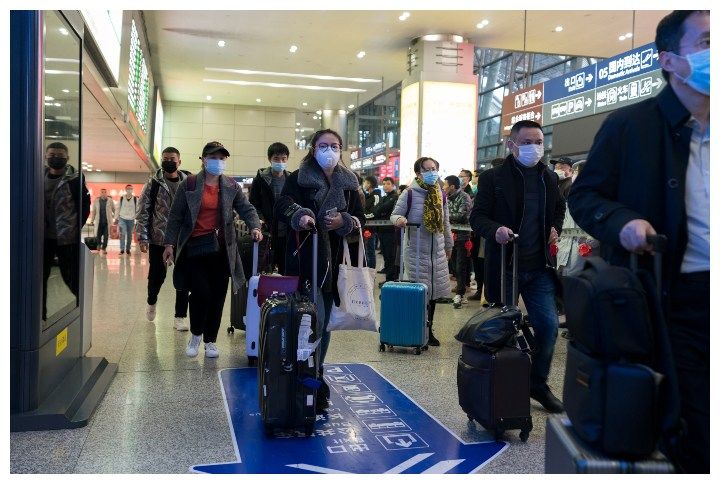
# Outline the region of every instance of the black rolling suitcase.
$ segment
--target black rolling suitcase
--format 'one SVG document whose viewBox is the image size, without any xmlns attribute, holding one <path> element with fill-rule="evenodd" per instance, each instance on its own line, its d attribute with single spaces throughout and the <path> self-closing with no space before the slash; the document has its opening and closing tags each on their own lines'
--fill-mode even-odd
<svg viewBox="0 0 720 484">
<path fill-rule="evenodd" d="M 522 314 L 517 306 L 517 258 L 515 249 L 513 257 L 513 306 L 504 305 L 503 310 L 507 313 L 516 312 L 514 326 L 515 337 L 510 340 L 509 345 L 493 351 L 489 348 L 481 348 L 463 344 L 461 355 L 458 360 L 457 379 L 459 402 L 461 407 L 471 421 L 475 420 L 487 430 L 493 433 L 496 440 L 500 439 L 506 430 L 519 429 L 522 442 L 526 441 L 533 426 L 530 411 L 530 376 L 531 364 L 530 349 L 524 336 L 520 331 L 523 319 Z M 505 244 L 502 248 L 501 290 L 504 303 L 505 295 Z M 488 311 L 497 310 L 489 307 Z"/>
<path fill-rule="evenodd" d="M 313 233 L 313 261 L 312 300 L 299 294 L 276 294 L 268 298 L 262 306 L 258 362 L 259 400 L 266 436 L 272 436 L 276 430 L 287 429 L 292 430 L 301 428 L 307 437 L 313 433 L 316 416 L 317 389 L 321 386 L 318 349 L 322 335 L 315 304 L 317 289 L 317 233 Z"/>
<path fill-rule="evenodd" d="M 598 474 L 621 473 L 644 474 L 666 474 L 675 472 L 673 465 L 659 452 L 654 453 L 645 459 L 636 461 L 612 459 L 593 449 L 579 438 L 568 418 L 564 415 L 549 415 L 546 426 L 545 451 L 545 474 Z"/>
<path fill-rule="evenodd" d="M 87 246 L 89 250 L 93 251 L 98 250 L 98 239 L 99 238 L 90 236 L 91 237 L 85 237 L 84 240 L 85 245 Z"/>
</svg>

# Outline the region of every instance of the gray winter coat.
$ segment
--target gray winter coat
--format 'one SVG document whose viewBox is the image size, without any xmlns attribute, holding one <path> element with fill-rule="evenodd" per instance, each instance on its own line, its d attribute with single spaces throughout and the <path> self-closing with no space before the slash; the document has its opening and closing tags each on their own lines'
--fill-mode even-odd
<svg viewBox="0 0 720 484">
<path fill-rule="evenodd" d="M 154 177 L 150 178 L 144 186 L 138 203 L 138 207 L 135 220 L 136 224 L 136 231 L 139 241 L 148 241 L 152 244 L 157 245 L 164 245 L 165 233 L 169 215 L 173 200 L 173 196 L 165 180 L 162 169 L 158 169 Z M 157 195 L 152 218 L 150 222 L 151 194 L 153 183 L 158 183 Z M 181 182 L 186 178 L 187 173 L 179 170 L 177 172 Z M 152 226 L 149 226 L 151 221 Z"/>
<path fill-rule="evenodd" d="M 237 182 L 231 178 L 220 175 L 220 200 L 225 244 L 234 294 L 246 281 L 237 248 L 235 232 L 233 222 L 233 209 L 244 222 L 249 230 L 260 229 L 260 223 L 256 210 L 249 202 Z M 187 177 L 180 183 L 170 211 L 165 236 L 164 245 L 175 245 L 175 257 L 178 261 L 183 250 L 196 224 L 201 205 L 204 183 L 204 169 L 197 174 L 195 191 L 187 191 Z"/>
<path fill-rule="evenodd" d="M 446 251 L 452 250 L 453 242 L 450 225 L 450 219 L 448 206 L 446 201 L 443 205 L 443 216 L 444 234 L 431 234 L 423 225 L 419 229 L 411 227 L 406 238 L 408 244 L 403 250 L 405 268 L 401 279 L 421 282 L 427 285 L 429 300 L 451 297 L 451 289 Z M 395 224 L 400 217 L 406 217 L 410 224 L 422 224 L 423 207 L 427 192 L 419 186 L 416 179 L 399 197 L 390 219 Z M 420 250 L 418 273 L 416 278 L 417 244 L 417 230 L 420 230 L 419 250 Z M 413 190 L 412 203 L 408 214 L 408 190 Z"/>
</svg>

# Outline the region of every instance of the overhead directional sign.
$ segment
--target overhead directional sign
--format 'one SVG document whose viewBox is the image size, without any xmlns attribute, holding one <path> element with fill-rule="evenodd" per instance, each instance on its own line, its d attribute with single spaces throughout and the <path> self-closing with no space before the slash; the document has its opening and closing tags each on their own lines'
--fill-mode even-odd
<svg viewBox="0 0 720 484">
<path fill-rule="evenodd" d="M 506 448 L 507 444 L 502 442 L 465 443 L 370 366 L 362 364 L 325 364 L 325 379 L 331 389 L 330 408 L 318 415 L 314 434 L 308 438 L 299 432 L 276 433 L 272 439 L 265 436 L 258 404 L 257 368 L 224 369 L 219 372 L 236 454 L 236 462 L 192 466 L 191 470 L 201 473 L 351 473 L 396 474 L 443 473 L 466 474 L 476 472 Z"/>
<path fill-rule="evenodd" d="M 534 120 L 546 126 L 616 109 L 656 95 L 665 85 L 658 61 L 658 53 L 653 42 L 626 52 L 522 90 L 510 94 L 503 99 L 502 110 L 502 135 L 508 135 L 513 124 L 524 119 Z M 540 99 L 536 93 L 541 93 Z"/>
</svg>

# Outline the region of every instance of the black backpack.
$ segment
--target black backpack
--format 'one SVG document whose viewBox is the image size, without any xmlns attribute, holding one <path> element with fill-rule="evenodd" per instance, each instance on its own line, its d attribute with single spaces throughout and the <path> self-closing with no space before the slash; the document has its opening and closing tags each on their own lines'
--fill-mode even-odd
<svg viewBox="0 0 720 484">
<path fill-rule="evenodd" d="M 647 457 L 655 451 L 661 438 L 670 443 L 679 435 L 679 394 L 670 345 L 656 282 L 659 278 L 659 263 L 654 277 L 646 270 L 639 271 L 610 265 L 599 257 L 588 257 L 583 270 L 575 275 L 562 278 L 567 324 L 571 337 L 569 342 L 563 396 L 565 410 L 579 437 L 597 450 L 618 458 L 635 459 Z"/>
</svg>

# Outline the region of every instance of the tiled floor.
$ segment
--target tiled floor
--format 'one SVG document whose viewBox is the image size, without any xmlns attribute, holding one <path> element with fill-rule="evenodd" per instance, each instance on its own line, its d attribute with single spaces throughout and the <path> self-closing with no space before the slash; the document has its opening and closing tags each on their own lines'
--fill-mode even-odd
<svg viewBox="0 0 720 484">
<path fill-rule="evenodd" d="M 148 322 L 145 317 L 147 258 L 138 252 L 122 258 L 112 248 L 108 256 L 96 256 L 93 313 L 93 341 L 89 356 L 105 356 L 109 361 L 119 363 L 119 370 L 105 397 L 87 427 L 74 430 L 10 433 L 11 473 L 187 473 L 193 464 L 233 461 L 235 457 L 217 373 L 218 369 L 246 366 L 243 331 L 229 336 L 225 330 L 229 317 L 229 300 L 225 307 L 224 322 L 218 338 L 219 359 L 205 359 L 201 350 L 198 358 L 190 359 L 184 355 L 188 334 L 173 330 L 174 295 L 170 274 L 161 292 L 155 323 Z M 340 332 L 332 335 L 327 362 L 357 362 L 369 364 L 385 376 L 454 432 L 468 442 L 488 440 L 489 434 L 474 424 L 470 424 L 457 403 L 456 368 L 461 346 L 453 337 L 470 315 L 479 309 L 479 303 L 475 302 L 456 311 L 448 304 L 438 305 L 434 330 L 442 345 L 417 356 L 401 351 L 378 353 L 377 335 L 366 332 Z M 521 443 L 515 431 L 505 434 L 510 447 L 480 471 L 486 473 L 542 473 L 544 465 L 544 433 L 547 414 L 533 402 L 533 430 L 527 443 Z M 565 357 L 565 340 L 559 337 L 550 380 L 550 387 L 560 398 Z"/>
</svg>

